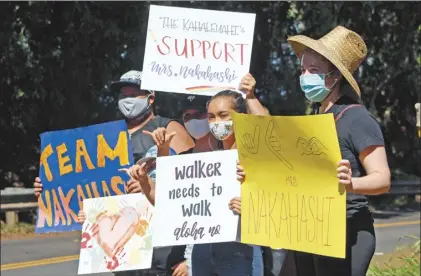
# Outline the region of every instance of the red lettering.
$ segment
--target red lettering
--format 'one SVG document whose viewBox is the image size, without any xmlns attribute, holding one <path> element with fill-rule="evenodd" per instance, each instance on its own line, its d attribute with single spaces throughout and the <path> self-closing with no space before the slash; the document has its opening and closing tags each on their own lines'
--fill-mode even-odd
<svg viewBox="0 0 421 276">
<path fill-rule="evenodd" d="M 208 41 L 205 40 L 203 41 L 202 42 L 203 58 L 206 59 L 206 55 L 207 49 L 208 51 L 211 47 L 211 43 Z"/>
<path fill-rule="evenodd" d="M 243 65 L 244 63 L 244 46 L 248 44 L 244 44 L 240 43 L 239 44 L 235 44 L 240 46 L 240 64 Z"/>
<path fill-rule="evenodd" d="M 161 39 L 161 44 L 157 46 L 158 52 L 162 55 L 174 54 L 177 56 L 182 56 L 186 58 L 191 57 L 201 57 L 205 60 L 212 56 L 216 60 L 223 59 L 225 63 L 232 62 L 243 65 L 244 65 L 245 46 L 248 44 L 240 43 L 234 44 L 226 43 L 222 43 L 218 41 L 212 41 L 192 39 L 174 39 L 170 36 L 166 36 Z"/>
<path fill-rule="evenodd" d="M 175 39 L 175 51 L 178 56 L 182 56 L 183 54 L 186 58 L 188 57 L 187 48 L 187 39 L 184 39 L 184 45 L 182 53 L 180 55 L 178 48 L 178 39 Z"/>
<path fill-rule="evenodd" d="M 201 46 L 201 42 L 199 40 L 193 39 L 189 42 L 191 42 L 191 52 L 192 56 L 195 56 L 195 50 L 200 48 Z M 195 42 L 199 43 L 198 44 L 197 48 L 196 46 L 195 48 Z"/>
<path fill-rule="evenodd" d="M 168 45 L 165 40 L 168 38 L 172 39 L 170 38 L 172 37 L 166 36 L 165 35 L 162 39 L 162 44 L 164 44 L 165 45 L 167 49 L 167 53 L 164 53 L 161 49 L 160 45 L 157 45 L 157 49 L 161 55 L 166 55 L 170 54 L 170 49 L 171 49 Z"/>
<path fill-rule="evenodd" d="M 219 59 L 222 55 L 222 49 L 220 49 L 218 58 L 215 54 L 215 49 L 218 44 L 219 46 L 219 42 L 214 42 L 212 50 L 213 55 L 215 59 Z"/>
<path fill-rule="evenodd" d="M 235 64 L 235 61 L 233 57 L 232 58 L 231 53 L 235 52 L 235 50 L 234 46 L 228 43 L 226 43 L 224 44 L 225 52 L 225 62 L 228 62 L 228 57 L 230 57 L 232 61 L 234 61 Z M 228 47 L 232 48 L 231 49 L 231 51 L 229 51 Z"/>
</svg>

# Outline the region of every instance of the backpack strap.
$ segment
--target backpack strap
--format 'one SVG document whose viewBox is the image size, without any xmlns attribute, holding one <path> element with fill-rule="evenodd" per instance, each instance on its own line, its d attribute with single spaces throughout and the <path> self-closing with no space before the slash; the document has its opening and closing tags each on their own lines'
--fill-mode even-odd
<svg viewBox="0 0 421 276">
<path fill-rule="evenodd" d="M 364 105 L 358 104 L 354 104 L 350 105 L 345 108 L 336 116 L 335 116 L 334 120 L 335 118 L 335 122 L 337 122 L 342 116 L 344 112 L 351 108 L 357 107 L 361 107 Z"/>
</svg>

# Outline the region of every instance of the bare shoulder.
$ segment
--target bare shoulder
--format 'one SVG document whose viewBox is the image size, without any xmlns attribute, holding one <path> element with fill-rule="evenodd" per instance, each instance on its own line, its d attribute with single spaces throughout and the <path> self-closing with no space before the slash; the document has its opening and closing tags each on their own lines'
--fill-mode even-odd
<svg viewBox="0 0 421 276">
<path fill-rule="evenodd" d="M 186 130 L 179 122 L 175 121 L 171 121 L 168 125 L 167 127 L 167 131 L 171 133 L 171 132 L 175 132 L 176 134 L 172 141 L 171 142 L 171 147 L 178 153 L 186 151 L 193 147 L 194 147 L 194 142 L 193 140 Z"/>
</svg>

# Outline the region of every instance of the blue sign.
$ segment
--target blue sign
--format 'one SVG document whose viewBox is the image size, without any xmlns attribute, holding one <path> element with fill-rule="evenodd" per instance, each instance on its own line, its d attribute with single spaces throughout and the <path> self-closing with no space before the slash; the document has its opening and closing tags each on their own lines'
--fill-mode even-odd
<svg viewBox="0 0 421 276">
<path fill-rule="evenodd" d="M 39 176 L 43 185 L 43 192 L 38 201 L 38 211 L 36 233 L 59 232 L 81 230 L 81 225 L 77 223 L 77 216 L 80 209 L 82 209 L 83 199 L 125 194 L 126 187 L 125 183 L 129 178 L 126 173 L 117 170 L 128 167 L 133 163 L 132 149 L 129 135 L 125 121 L 115 121 L 76 129 L 48 132 L 41 134 L 41 151 Z"/>
</svg>

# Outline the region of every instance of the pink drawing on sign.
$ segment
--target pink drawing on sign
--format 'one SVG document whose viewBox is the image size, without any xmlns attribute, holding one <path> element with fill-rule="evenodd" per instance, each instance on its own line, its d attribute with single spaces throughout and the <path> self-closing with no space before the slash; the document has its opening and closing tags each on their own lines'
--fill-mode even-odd
<svg viewBox="0 0 421 276">
<path fill-rule="evenodd" d="M 116 260 L 114 257 L 123 250 L 125 245 L 136 232 L 136 227 L 139 222 L 139 218 L 135 208 L 131 207 L 126 207 L 121 209 L 117 214 L 110 216 L 103 213 L 98 216 L 96 224 L 99 226 L 99 231 L 97 237 L 98 243 L 103 249 L 106 255 L 112 259 Z"/>
</svg>

